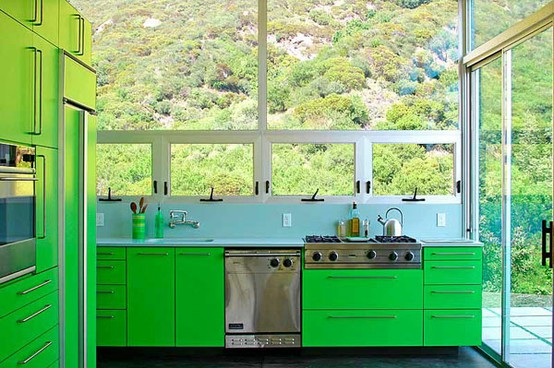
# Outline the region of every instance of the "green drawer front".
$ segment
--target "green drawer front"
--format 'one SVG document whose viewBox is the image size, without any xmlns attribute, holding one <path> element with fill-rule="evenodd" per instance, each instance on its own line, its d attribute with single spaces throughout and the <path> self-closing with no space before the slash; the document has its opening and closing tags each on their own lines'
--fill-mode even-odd
<svg viewBox="0 0 554 368">
<path fill-rule="evenodd" d="M 47 367 L 49 368 L 59 368 L 59 362 L 58 360 L 54 362 L 49 366 Z"/>
<path fill-rule="evenodd" d="M 423 305 L 422 270 L 356 270 L 304 270 L 303 275 L 303 309 L 421 309 Z"/>
<path fill-rule="evenodd" d="M 97 259 L 100 260 L 125 260 L 126 258 L 126 248 L 124 247 L 99 247 L 97 250 Z"/>
<path fill-rule="evenodd" d="M 56 291 L 0 319 L 0 331 L 3 331 L 0 335 L 0 361 L 1 361 L 42 334 L 49 329 L 58 324 L 58 293 Z"/>
<path fill-rule="evenodd" d="M 482 247 L 424 247 L 424 261 L 434 261 L 443 260 L 447 261 L 452 260 L 482 260 Z"/>
<path fill-rule="evenodd" d="M 476 346 L 482 344 L 482 338 L 481 334 L 482 328 L 482 313 L 480 308 L 473 310 L 441 310 L 425 311 L 424 316 L 424 346 Z"/>
<path fill-rule="evenodd" d="M 482 289 L 481 285 L 426 285 L 424 288 L 424 309 L 476 309 L 482 307 Z"/>
<path fill-rule="evenodd" d="M 22 368 L 20 367 L 31 368 L 58 367 L 56 363 L 59 358 L 59 337 L 58 326 L 56 326 L 51 329 L 21 349 L 0 364 L 0 368 Z"/>
<path fill-rule="evenodd" d="M 127 341 L 126 331 L 127 329 L 127 313 L 123 310 L 97 310 L 97 346 L 127 346 Z"/>
<path fill-rule="evenodd" d="M 428 261 L 424 263 L 424 276 L 425 284 L 482 284 L 482 263 L 479 261 Z"/>
<path fill-rule="evenodd" d="M 65 77 L 64 96 L 71 100 L 80 104 L 88 108 L 95 109 L 96 101 L 96 77 L 95 73 L 81 65 L 77 62 L 66 56 L 64 59 L 65 71 Z"/>
<path fill-rule="evenodd" d="M 126 309 L 126 285 L 97 285 L 97 309 Z"/>
<path fill-rule="evenodd" d="M 109 284 L 118 285 L 116 284 L 124 285 L 126 282 L 126 261 L 97 261 L 97 284 Z"/>
<path fill-rule="evenodd" d="M 310 310 L 303 312 L 303 326 L 302 335 L 304 347 L 351 347 L 374 346 L 423 346 L 423 312 L 419 310 L 389 310 L 385 311 L 375 310 Z"/>
<path fill-rule="evenodd" d="M 50 293 L 58 289 L 58 268 L 54 268 L 39 274 L 16 281 L 7 284 L 0 289 L 0 318 Z"/>
</svg>

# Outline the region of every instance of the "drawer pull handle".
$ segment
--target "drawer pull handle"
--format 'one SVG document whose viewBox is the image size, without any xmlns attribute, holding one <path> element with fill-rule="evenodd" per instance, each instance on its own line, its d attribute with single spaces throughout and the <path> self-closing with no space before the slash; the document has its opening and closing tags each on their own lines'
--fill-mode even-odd
<svg viewBox="0 0 554 368">
<path fill-rule="evenodd" d="M 96 267 L 99 269 L 113 269 L 116 267 L 112 266 L 102 266 L 100 265 Z"/>
<path fill-rule="evenodd" d="M 442 256 L 446 256 L 453 255 L 460 256 L 464 255 L 473 256 L 477 254 L 474 252 L 433 252 L 432 255 Z"/>
<path fill-rule="evenodd" d="M 473 315 L 433 315 L 430 317 L 438 319 L 471 319 L 476 317 Z"/>
<path fill-rule="evenodd" d="M 211 253 L 207 252 L 201 253 L 203 252 L 192 252 L 190 253 L 180 253 L 177 255 L 184 256 L 211 256 Z"/>
<path fill-rule="evenodd" d="M 116 318 L 112 315 L 99 315 L 98 314 L 97 319 L 113 319 Z"/>
<path fill-rule="evenodd" d="M 473 266 L 432 266 L 433 269 L 474 269 L 477 267 Z"/>
<path fill-rule="evenodd" d="M 475 291 L 467 290 L 469 291 L 444 291 L 432 290 L 431 293 L 436 294 L 475 294 Z"/>
<path fill-rule="evenodd" d="M 166 252 L 167 253 L 137 253 L 138 256 L 167 256 L 170 254 Z"/>
<path fill-rule="evenodd" d="M 18 362 L 18 365 L 25 365 L 29 363 L 29 362 L 40 354 L 52 345 L 52 341 L 48 341 L 38 350 L 30 356 L 24 360 Z"/>
<path fill-rule="evenodd" d="M 113 252 L 97 252 L 97 255 L 104 256 L 112 256 L 116 254 Z"/>
<path fill-rule="evenodd" d="M 46 311 L 50 309 L 52 306 L 50 303 L 43 308 L 27 317 L 23 319 L 16 321 L 19 323 L 25 323 L 41 314 Z"/>
<path fill-rule="evenodd" d="M 329 318 L 336 319 L 395 319 L 398 317 L 395 315 L 373 316 L 335 316 L 331 315 L 327 317 Z"/>
<path fill-rule="evenodd" d="M 328 276 L 329 279 L 396 279 L 399 277 L 397 276 Z"/>
<path fill-rule="evenodd" d="M 112 290 L 97 290 L 97 294 L 113 294 L 116 293 Z"/>
<path fill-rule="evenodd" d="M 43 287 L 51 283 L 52 281 L 53 280 L 48 280 L 44 282 L 29 289 L 16 293 L 19 295 L 25 295 Z"/>
</svg>

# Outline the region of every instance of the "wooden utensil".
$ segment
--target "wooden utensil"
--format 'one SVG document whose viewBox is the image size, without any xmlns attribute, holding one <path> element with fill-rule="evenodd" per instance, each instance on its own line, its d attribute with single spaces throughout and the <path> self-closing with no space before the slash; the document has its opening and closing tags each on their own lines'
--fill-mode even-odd
<svg viewBox="0 0 554 368">
<path fill-rule="evenodd" d="M 135 202 L 131 202 L 130 207 L 134 214 L 137 214 L 137 204 Z"/>
<path fill-rule="evenodd" d="M 148 204 L 145 204 L 143 208 L 142 206 L 142 209 L 140 213 L 145 213 L 146 210 L 148 206 Z"/>
<path fill-rule="evenodd" d="M 139 203 L 139 213 L 143 213 L 142 208 L 143 210 L 144 202 L 144 197 L 141 197 Z"/>
</svg>

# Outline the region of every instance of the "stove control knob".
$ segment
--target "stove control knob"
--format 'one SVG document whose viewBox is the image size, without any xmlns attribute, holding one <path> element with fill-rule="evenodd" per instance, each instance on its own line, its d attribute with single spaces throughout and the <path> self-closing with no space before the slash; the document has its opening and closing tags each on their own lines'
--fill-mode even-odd
<svg viewBox="0 0 554 368">
<path fill-rule="evenodd" d="M 333 252 L 330 252 L 329 256 L 329 260 L 332 261 L 337 261 L 338 259 L 338 255 L 336 251 L 331 251 Z"/>
<path fill-rule="evenodd" d="M 276 268 L 278 267 L 280 263 L 279 259 L 275 258 L 270 261 L 270 266 Z"/>
<path fill-rule="evenodd" d="M 411 261 L 413 260 L 415 256 L 414 255 L 411 251 L 409 251 L 405 254 L 405 258 L 407 261 Z"/>
<path fill-rule="evenodd" d="M 312 256 L 312 260 L 318 262 L 316 261 L 321 261 L 322 259 L 322 254 L 319 252 L 314 252 Z"/>
<path fill-rule="evenodd" d="M 396 252 L 392 252 L 391 254 L 390 252 L 389 259 L 389 260 L 394 261 L 396 261 L 398 258 L 398 254 Z"/>
<path fill-rule="evenodd" d="M 292 266 L 293 263 L 292 260 L 287 258 L 287 260 L 286 258 L 283 262 L 283 266 L 288 268 Z"/>
<path fill-rule="evenodd" d="M 375 259 L 377 255 L 376 251 L 372 250 L 370 250 L 367 254 L 367 258 L 370 259 Z"/>
</svg>

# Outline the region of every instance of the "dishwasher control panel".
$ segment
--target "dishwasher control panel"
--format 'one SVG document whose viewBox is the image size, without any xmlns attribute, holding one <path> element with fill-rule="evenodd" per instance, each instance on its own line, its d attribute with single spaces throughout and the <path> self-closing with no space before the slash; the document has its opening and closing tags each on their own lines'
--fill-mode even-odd
<svg viewBox="0 0 554 368">
<path fill-rule="evenodd" d="M 282 348 L 301 347 L 301 338 L 300 334 L 291 334 L 283 335 L 279 334 L 271 335 L 259 335 L 227 335 L 225 345 L 226 348 L 263 348 L 267 347 L 276 348 Z"/>
</svg>

